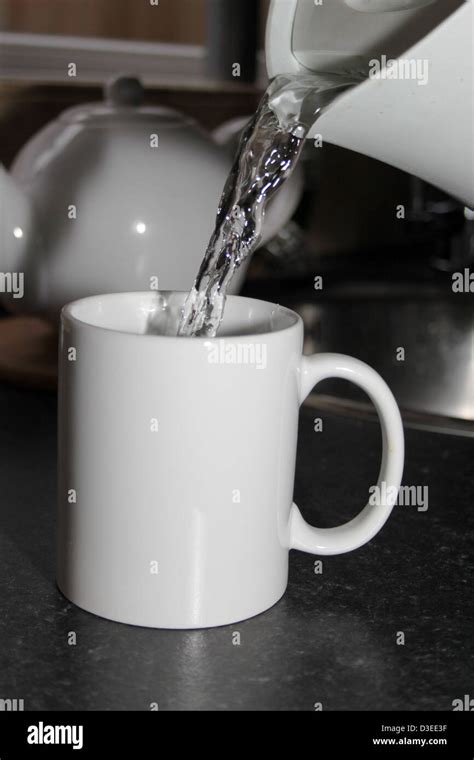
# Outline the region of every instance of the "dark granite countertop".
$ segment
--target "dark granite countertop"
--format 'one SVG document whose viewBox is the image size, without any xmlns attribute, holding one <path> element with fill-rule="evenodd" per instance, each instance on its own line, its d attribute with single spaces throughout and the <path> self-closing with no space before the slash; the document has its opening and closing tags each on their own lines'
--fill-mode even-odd
<svg viewBox="0 0 474 760">
<path fill-rule="evenodd" d="M 0 387 L 0 482 L 1 504 L 0 545 L 0 698 L 24 699 L 25 710 L 62 709 L 148 710 L 154 702 L 162 709 L 190 709 L 312 710 L 317 702 L 326 710 L 452 710 L 452 700 L 473 693 L 472 531 L 473 527 L 474 439 L 407 430 L 405 485 L 429 486 L 429 509 L 423 512 L 412 506 L 397 506 L 387 526 L 369 545 L 344 556 L 323 558 L 323 573 L 314 574 L 314 557 L 292 551 L 288 594 L 266 614 L 237 625 L 205 631 L 175 632 L 131 627 L 101 619 L 72 606 L 57 589 L 54 580 L 54 529 L 56 458 L 56 397 L 52 394 Z M 324 433 L 313 433 L 314 410 L 303 409 L 301 415 L 295 498 L 307 518 L 324 528 L 355 515 L 377 475 L 381 436 L 377 424 L 324 413 Z M 233 632 L 241 632 L 241 646 L 233 646 Z M 76 632 L 77 645 L 68 645 L 68 632 Z M 405 633 L 405 645 L 397 645 L 397 632 Z"/>
</svg>

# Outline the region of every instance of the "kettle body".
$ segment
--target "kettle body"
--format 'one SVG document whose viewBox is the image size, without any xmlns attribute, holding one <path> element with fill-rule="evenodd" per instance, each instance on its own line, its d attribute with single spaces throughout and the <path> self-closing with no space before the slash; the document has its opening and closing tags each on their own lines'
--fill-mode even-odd
<svg viewBox="0 0 474 760">
<path fill-rule="evenodd" d="M 309 137 L 319 134 L 326 141 L 373 157 L 417 176 L 449 193 L 470 207 L 474 206 L 473 159 L 473 115 L 472 0 L 347 0 L 319 3 L 312 0 L 272 0 L 267 28 L 266 43 L 267 68 L 271 79 L 279 74 L 306 74 L 310 71 L 337 73 L 364 71 L 366 79 L 343 94 L 320 116 Z"/>
</svg>

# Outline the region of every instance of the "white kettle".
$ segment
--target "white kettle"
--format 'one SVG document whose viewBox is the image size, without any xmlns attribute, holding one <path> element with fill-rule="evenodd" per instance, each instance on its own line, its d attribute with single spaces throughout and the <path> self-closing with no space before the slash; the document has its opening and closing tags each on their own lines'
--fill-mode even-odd
<svg viewBox="0 0 474 760">
<path fill-rule="evenodd" d="M 39 312 L 55 319 L 64 303 L 86 296 L 107 292 L 155 289 L 189 290 L 193 284 L 213 228 L 217 207 L 233 158 L 221 136 L 220 144 L 188 118 L 170 109 L 141 106 L 143 93 L 139 81 L 123 76 L 110 85 L 105 101 L 69 109 L 35 135 L 21 150 L 9 174 L 0 166 L 0 271 L 5 275 L 14 274 L 23 278 L 23 291 L 2 293 L 2 304 L 14 312 Z M 264 228 L 263 244 L 292 216 L 301 191 L 301 176 L 295 178 L 278 204 L 269 209 Z M 244 267 L 232 281 L 232 292 L 239 290 L 245 271 Z M 236 131 L 226 129 L 228 142 Z"/>
<path fill-rule="evenodd" d="M 472 0 L 453 0 L 272 0 L 267 27 L 266 51 L 268 76 L 313 72 L 347 72 L 361 70 L 368 74 L 367 80 L 340 96 L 316 123 L 310 135 L 320 134 L 326 141 L 370 156 L 409 172 L 442 189 L 470 206 L 474 206 L 473 155 L 473 79 Z"/>
</svg>

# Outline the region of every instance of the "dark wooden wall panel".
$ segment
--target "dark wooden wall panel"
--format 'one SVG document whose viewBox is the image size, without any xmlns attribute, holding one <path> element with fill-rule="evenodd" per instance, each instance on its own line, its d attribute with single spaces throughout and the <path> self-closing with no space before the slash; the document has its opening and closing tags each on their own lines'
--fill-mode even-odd
<svg viewBox="0 0 474 760">
<path fill-rule="evenodd" d="M 11 31 L 129 39 L 190 44 L 205 44 L 207 37 L 207 0 L 159 0 L 159 6 L 152 6 L 149 0 L 0 0 L 0 27 L 5 31 Z"/>
</svg>

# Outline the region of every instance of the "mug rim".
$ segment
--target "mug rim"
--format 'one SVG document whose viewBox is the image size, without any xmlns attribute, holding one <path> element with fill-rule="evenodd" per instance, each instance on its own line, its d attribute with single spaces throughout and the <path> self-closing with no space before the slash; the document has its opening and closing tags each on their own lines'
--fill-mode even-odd
<svg viewBox="0 0 474 760">
<path fill-rule="evenodd" d="M 60 323 L 66 320 L 82 329 L 87 328 L 88 330 L 134 338 L 173 341 L 179 340 L 181 344 L 183 340 L 190 341 L 194 344 L 198 342 L 241 339 L 247 339 L 274 336 L 296 330 L 304 325 L 300 315 L 288 307 L 273 302 L 246 296 L 234 295 L 228 295 L 225 300 L 230 301 L 250 302 L 256 304 L 260 304 L 267 308 L 277 309 L 292 320 L 289 324 L 270 330 L 259 332 L 233 333 L 226 335 L 212 337 L 206 336 L 184 336 L 156 334 L 133 332 L 95 324 L 79 317 L 73 313 L 73 309 L 77 306 L 105 299 L 110 300 L 133 296 L 139 298 L 161 295 L 168 296 L 172 295 L 187 296 L 190 291 L 172 290 L 150 290 L 146 291 L 126 291 L 91 295 L 69 302 L 62 307 L 60 314 Z"/>
</svg>

